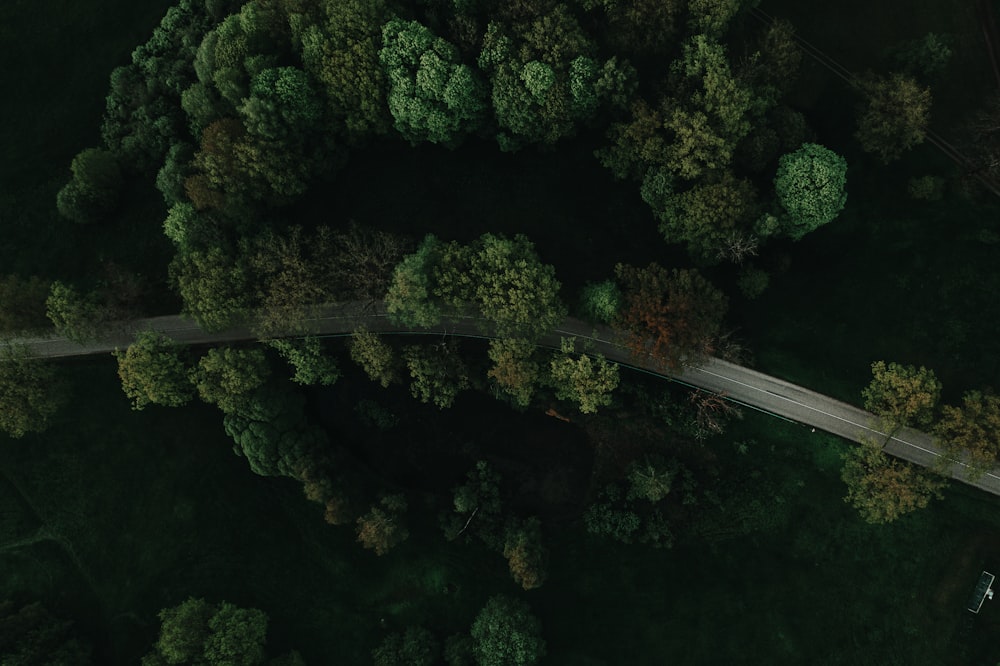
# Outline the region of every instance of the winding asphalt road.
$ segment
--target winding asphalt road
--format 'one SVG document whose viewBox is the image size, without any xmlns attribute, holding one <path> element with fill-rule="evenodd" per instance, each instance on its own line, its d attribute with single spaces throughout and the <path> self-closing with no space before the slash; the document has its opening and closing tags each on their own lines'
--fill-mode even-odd
<svg viewBox="0 0 1000 666">
<path fill-rule="evenodd" d="M 885 441 L 888 435 L 880 426 L 878 418 L 869 412 L 775 377 L 713 357 L 699 366 L 686 366 L 679 372 L 666 371 L 653 359 L 635 359 L 609 327 L 591 325 L 568 317 L 557 329 L 539 341 L 542 346 L 558 348 L 562 337 L 576 337 L 577 348 L 600 353 L 612 361 L 720 394 L 735 402 L 858 442 L 863 438 Z M 176 316 L 164 316 L 133 321 L 121 326 L 118 332 L 100 341 L 81 345 L 56 336 L 18 340 L 37 356 L 56 358 L 106 353 L 128 346 L 136 332 L 143 330 L 158 331 L 178 342 L 191 345 L 222 343 L 256 338 L 247 328 L 235 328 L 216 334 L 206 333 L 189 320 Z M 352 302 L 324 308 L 308 325 L 311 334 L 332 336 L 349 334 L 361 325 L 373 332 L 456 335 L 470 337 L 485 337 L 480 319 L 470 316 L 455 316 L 432 328 L 412 330 L 392 324 L 381 303 L 370 304 Z M 942 461 L 949 461 L 947 471 L 952 478 L 1000 496 L 1000 469 L 970 477 L 968 464 L 945 457 L 930 435 L 914 429 L 906 428 L 894 433 L 884 449 L 893 456 L 927 467 L 940 467 Z"/>
</svg>

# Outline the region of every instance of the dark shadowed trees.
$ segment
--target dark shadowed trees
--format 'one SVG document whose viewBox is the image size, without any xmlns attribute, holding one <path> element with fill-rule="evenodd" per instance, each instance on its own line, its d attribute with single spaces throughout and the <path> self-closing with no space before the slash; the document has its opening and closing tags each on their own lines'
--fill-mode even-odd
<svg viewBox="0 0 1000 666">
<path fill-rule="evenodd" d="M 514 597 L 499 595 L 490 599 L 474 621 L 471 630 L 473 641 L 473 652 L 480 666 L 529 666 L 536 663 L 546 655 L 546 644 L 541 635 L 541 625 L 526 603 Z"/>
</svg>

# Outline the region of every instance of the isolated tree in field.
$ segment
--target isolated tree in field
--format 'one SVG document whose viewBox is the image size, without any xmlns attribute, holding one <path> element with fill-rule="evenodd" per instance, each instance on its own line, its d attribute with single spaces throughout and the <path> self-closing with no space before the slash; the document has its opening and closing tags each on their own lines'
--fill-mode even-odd
<svg viewBox="0 0 1000 666">
<path fill-rule="evenodd" d="M 486 88 L 477 71 L 461 62 L 457 48 L 446 40 L 436 36 L 425 26 L 415 21 L 406 21 L 396 18 L 382 27 L 382 47 L 379 53 L 380 62 L 386 71 L 389 82 L 388 106 L 395 120 L 395 127 L 404 138 L 414 143 L 425 141 L 455 146 L 464 135 L 474 130 L 483 122 L 487 108 Z"/>
<path fill-rule="evenodd" d="M 611 405 L 612 393 L 619 383 L 618 366 L 607 361 L 599 354 L 576 353 L 574 339 L 562 338 L 560 351 L 555 354 L 550 363 L 550 381 L 555 390 L 557 399 L 570 401 L 576 404 L 582 413 L 595 413 L 599 407 Z"/>
<path fill-rule="evenodd" d="M 878 524 L 890 523 L 903 515 L 927 506 L 932 498 L 943 499 L 942 489 L 948 484 L 940 475 L 907 462 L 896 459 L 886 454 L 879 443 L 866 440 L 848 449 L 844 456 L 844 466 L 840 475 L 849 489 L 844 500 L 858 511 L 863 520 L 869 523 Z"/>
<path fill-rule="evenodd" d="M 164 609 L 159 613 L 161 624 L 160 634 L 152 652 L 145 656 L 142 664 L 204 664 L 208 666 L 257 666 L 264 663 L 266 658 L 264 650 L 268 621 L 267 615 L 260 610 L 241 608 L 225 601 L 217 605 L 210 604 L 203 599 L 190 598 L 178 606 Z"/>
<path fill-rule="evenodd" d="M 503 553 L 508 562 L 511 574 L 515 581 L 526 590 L 534 589 L 539 587 L 547 580 L 548 550 L 542 542 L 541 523 L 536 516 L 523 521 L 516 520 L 507 527 Z"/>
<path fill-rule="evenodd" d="M 0 334 L 9 336 L 40 331 L 49 327 L 51 323 L 46 314 L 46 300 L 49 294 L 49 283 L 37 277 L 23 278 L 16 275 L 8 275 L 0 278 Z"/>
<path fill-rule="evenodd" d="M 774 182 L 778 201 L 787 213 L 781 220 L 782 231 L 796 241 L 812 231 L 836 218 L 845 205 L 847 197 L 845 190 L 847 165 L 845 160 L 832 151 L 817 144 L 806 143 L 798 150 L 781 157 Z"/>
<path fill-rule="evenodd" d="M 137 334 L 133 343 L 123 352 L 116 348 L 114 355 L 118 362 L 118 372 L 124 393 L 132 402 L 134 409 L 141 410 L 152 403 L 170 407 L 178 407 L 187 403 L 194 396 L 194 389 L 189 376 L 189 370 L 180 355 L 181 346 L 160 333 L 152 331 L 144 331 Z"/>
<path fill-rule="evenodd" d="M 408 628 L 402 632 L 395 632 L 387 635 L 379 647 L 372 652 L 374 666 L 434 666 L 439 663 L 440 645 L 431 632 L 418 626 Z"/>
<path fill-rule="evenodd" d="M 71 220 L 84 224 L 94 222 L 113 211 L 117 205 L 122 182 L 122 175 L 117 159 L 113 153 L 99 148 L 91 148 L 83 151 L 74 158 L 71 165 L 72 178 L 57 194 L 57 208 L 62 215 Z"/>
<path fill-rule="evenodd" d="M 895 426 L 907 426 L 928 427 L 933 420 L 934 411 L 940 398 L 942 385 L 932 370 L 893 363 L 886 364 L 883 360 L 872 363 L 873 380 L 862 392 L 865 409 L 886 419 Z"/>
<path fill-rule="evenodd" d="M 943 406 L 941 419 L 933 429 L 933 433 L 948 454 L 953 457 L 966 457 L 973 474 L 981 475 L 993 467 L 1000 452 L 1000 397 L 989 392 L 969 391 L 964 395 L 961 408 L 948 405 Z"/>
<path fill-rule="evenodd" d="M 506 595 L 498 595 L 490 599 L 478 615 L 471 628 L 471 633 L 473 640 L 473 653 L 480 666 L 529 666 L 535 664 L 546 655 L 546 644 L 541 635 L 541 625 L 538 619 L 532 614 L 529 606 L 521 600 Z"/>
<path fill-rule="evenodd" d="M 411 377 L 410 391 L 412 396 L 425 403 L 433 404 L 440 409 L 451 407 L 458 394 L 470 386 L 468 368 L 459 355 L 458 345 L 453 340 L 433 346 L 421 345 L 412 345 L 404 348 L 403 357 Z"/>
<path fill-rule="evenodd" d="M 627 334 L 629 347 L 637 357 L 650 356 L 672 369 L 678 369 L 683 362 L 693 362 L 711 352 L 714 347 L 727 306 L 727 298 L 695 270 L 668 270 L 654 263 L 642 269 L 622 264 L 616 265 L 616 275 L 624 293 L 624 305 L 616 325 Z"/>
<path fill-rule="evenodd" d="M 73 622 L 63 620 L 54 616 L 38 602 L 17 607 L 12 601 L 0 601 L 0 662 L 6 666 L 27 666 L 37 664 L 57 666 L 88 666 L 93 663 L 90 656 L 91 649 L 74 636 Z"/>
<path fill-rule="evenodd" d="M 855 135 L 866 152 L 875 153 L 885 164 L 899 158 L 906 151 L 923 142 L 929 124 L 932 99 L 930 89 L 922 86 L 911 77 L 899 73 L 886 77 L 871 77 L 860 86 L 864 99 L 858 111 L 858 128 Z"/>
<path fill-rule="evenodd" d="M 383 555 L 394 547 L 408 538 L 409 534 L 403 523 L 403 515 L 408 507 L 404 495 L 388 495 L 381 498 L 379 503 L 371 507 L 369 511 L 357 519 L 357 529 L 358 541 L 367 549 L 373 549 L 377 555 Z"/>
<path fill-rule="evenodd" d="M 224 412 L 233 412 L 246 402 L 250 395 L 264 384 L 271 370 L 261 349 L 237 349 L 230 347 L 211 348 L 192 372 L 192 379 L 202 400 L 210 404 L 215 404 Z"/>
<path fill-rule="evenodd" d="M 336 359 L 324 353 L 320 339 L 314 336 L 309 336 L 301 339 L 278 339 L 267 341 L 268 346 L 276 350 L 281 357 L 287 361 L 294 371 L 292 381 L 301 385 L 309 385 L 330 386 L 336 383 L 340 376 L 340 372 Z"/>
<path fill-rule="evenodd" d="M 533 358 L 537 349 L 533 343 L 521 339 L 503 338 L 490 341 L 488 355 L 493 365 L 488 371 L 488 376 L 496 381 L 498 386 L 509 396 L 514 404 L 519 407 L 527 407 L 541 378 L 541 366 Z"/>
<path fill-rule="evenodd" d="M 399 379 L 395 354 L 391 346 L 382 340 L 380 336 L 363 328 L 354 330 L 349 346 L 350 358 L 363 369 L 372 381 L 378 381 L 384 389 Z"/>
</svg>

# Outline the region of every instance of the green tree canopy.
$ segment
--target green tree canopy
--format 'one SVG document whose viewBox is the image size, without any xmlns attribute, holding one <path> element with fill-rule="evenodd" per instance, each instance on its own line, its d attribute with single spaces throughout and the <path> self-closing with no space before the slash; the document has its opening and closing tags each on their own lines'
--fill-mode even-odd
<svg viewBox="0 0 1000 666">
<path fill-rule="evenodd" d="M 382 30 L 382 47 L 379 53 L 380 62 L 386 71 L 389 82 L 388 106 L 395 120 L 395 127 L 404 138 L 414 143 L 425 141 L 455 146 L 465 134 L 475 130 L 483 123 L 487 107 L 485 86 L 477 71 L 461 62 L 457 47 L 434 35 L 428 28 L 416 21 L 405 21 L 397 18 L 386 23 Z"/>
<path fill-rule="evenodd" d="M 855 135 L 865 151 L 873 153 L 885 163 L 898 159 L 906 151 L 923 142 L 929 123 L 932 100 L 929 88 L 922 86 L 911 77 L 898 73 L 885 77 L 871 77 L 860 86 L 864 99 L 858 110 L 858 128 Z"/>
<path fill-rule="evenodd" d="M 500 549 L 504 544 L 502 506 L 500 495 L 500 475 L 484 460 L 480 460 L 466 473 L 466 483 L 453 488 L 453 510 L 443 516 L 442 525 L 446 538 L 450 540 L 456 539 L 463 535 L 475 535 L 493 549 Z"/>
<path fill-rule="evenodd" d="M 375 666 L 434 666 L 439 663 L 440 645 L 431 632 L 422 627 L 408 627 L 405 631 L 389 633 L 379 646 L 371 653 Z"/>
<path fill-rule="evenodd" d="M 183 299 L 183 314 L 193 318 L 205 332 L 218 332 L 235 325 L 247 317 L 250 306 L 248 295 L 248 277 L 245 267 L 236 262 L 229 254 L 219 247 L 212 247 L 208 249 L 178 253 L 169 266 L 170 277 Z"/>
<path fill-rule="evenodd" d="M 542 542 L 541 523 L 536 516 L 523 521 L 515 521 L 507 529 L 502 555 L 507 559 L 512 577 L 523 589 L 528 590 L 540 587 L 548 577 L 548 550 Z"/>
<path fill-rule="evenodd" d="M 320 339 L 314 336 L 310 336 L 300 339 L 277 339 L 268 341 L 268 346 L 277 351 L 279 355 L 287 361 L 294 371 L 292 381 L 301 385 L 311 385 L 330 386 L 336 383 L 340 376 L 340 372 L 336 359 L 329 355 L 324 354 Z"/>
<path fill-rule="evenodd" d="M 180 356 L 180 346 L 162 334 L 151 331 L 143 331 L 136 335 L 134 342 L 123 352 L 116 348 L 114 355 L 118 362 L 118 374 L 122 382 L 123 391 L 132 402 L 134 409 L 141 410 L 152 403 L 176 408 L 185 404 L 193 397 L 194 389 L 189 376 L 189 370 Z"/>
<path fill-rule="evenodd" d="M 541 635 L 541 624 L 524 601 L 509 596 L 499 595 L 491 598 L 480 612 L 470 629 L 473 640 L 473 653 L 481 666 L 529 666 L 536 663 L 546 655 L 546 644 Z"/>
<path fill-rule="evenodd" d="M 942 417 L 932 431 L 949 456 L 967 459 L 973 475 L 981 475 L 993 467 L 1000 452 L 1000 397 L 989 392 L 969 391 L 964 395 L 961 407 L 946 405 L 942 408 Z"/>
<path fill-rule="evenodd" d="M 408 538 L 409 534 L 403 523 L 402 519 L 407 507 L 407 503 L 403 495 L 388 495 L 382 497 L 379 503 L 371 507 L 369 511 L 357 519 L 357 530 L 358 540 L 365 548 L 374 550 L 377 555 L 381 556 Z"/>
<path fill-rule="evenodd" d="M 197 366 L 192 372 L 192 379 L 202 400 L 210 404 L 216 404 L 225 414 L 237 411 L 257 389 L 263 385 L 270 374 L 270 368 L 263 351 L 259 349 L 239 349 L 228 347 L 211 348 L 199 361 Z"/>
<path fill-rule="evenodd" d="M 528 341 L 512 338 L 490 340 L 488 355 L 493 365 L 488 371 L 488 376 L 496 381 L 501 390 L 510 397 L 511 401 L 518 407 L 527 407 L 541 378 L 541 365 L 532 357 L 536 355 L 536 346 Z"/>
<path fill-rule="evenodd" d="M 928 427 L 933 420 L 934 411 L 940 398 L 942 386 L 932 370 L 894 363 L 887 364 L 883 361 L 875 361 L 871 367 L 873 379 L 862 392 L 865 409 L 887 419 L 896 426 L 915 425 L 919 427 Z"/>
<path fill-rule="evenodd" d="M 943 499 L 942 489 L 947 485 L 943 477 L 910 463 L 892 458 L 882 451 L 881 446 L 877 442 L 865 441 L 850 448 L 844 455 L 844 465 L 841 475 L 849 490 L 844 500 L 857 510 L 865 522 L 876 524 L 889 523 L 906 514 L 927 506 L 931 498 Z"/>
<path fill-rule="evenodd" d="M 193 597 L 175 607 L 162 609 L 159 615 L 161 625 L 159 637 L 151 653 L 143 659 L 143 664 L 164 664 L 220 666 L 257 666 L 264 663 L 266 658 L 264 650 L 268 621 L 267 614 L 257 609 L 246 609 L 224 601 L 217 605 Z"/>
<path fill-rule="evenodd" d="M 50 666 L 88 666 L 93 663 L 90 656 L 90 647 L 74 636 L 72 622 L 63 620 L 54 616 L 38 602 L 27 604 L 19 607 L 8 600 L 0 602 L 0 664 L 7 666 L 31 666 L 36 664 Z"/>
<path fill-rule="evenodd" d="M 83 151 L 74 158 L 71 164 L 72 178 L 57 194 L 57 208 L 64 217 L 79 223 L 90 223 L 98 220 L 112 212 L 116 208 L 122 184 L 122 175 L 116 156 L 107 150 L 96 148 L 91 148 Z"/>
<path fill-rule="evenodd" d="M 289 390 L 273 390 L 261 389 L 242 399 L 238 405 L 225 414 L 223 421 L 225 431 L 234 441 L 233 452 L 246 458 L 252 471 L 260 476 L 284 476 L 302 479 L 304 471 L 313 468 L 327 444 L 325 433 L 319 429 L 308 425 L 304 410 L 304 398 Z"/>
<path fill-rule="evenodd" d="M 379 335 L 362 328 L 354 330 L 349 346 L 350 358 L 363 369 L 372 381 L 378 381 L 384 389 L 399 379 L 395 355 L 392 347 L 381 339 Z"/>
<path fill-rule="evenodd" d="M 570 401 L 576 404 L 582 413 L 595 413 L 599 407 L 611 405 L 612 393 L 619 383 L 618 366 L 605 360 L 601 354 L 576 354 L 574 339 L 562 338 L 560 351 L 555 354 L 550 362 L 550 381 L 555 390 L 557 399 Z"/>
<path fill-rule="evenodd" d="M 411 394 L 422 402 L 433 404 L 441 409 L 451 407 L 458 394 L 470 386 L 468 369 L 459 354 L 457 342 L 451 341 L 432 346 L 422 345 L 411 345 L 404 348 L 403 357 L 412 379 L 410 387 Z"/>
<path fill-rule="evenodd" d="M 798 150 L 781 157 L 774 182 L 778 201 L 787 213 L 781 220 L 783 232 L 795 240 L 800 239 L 808 233 L 836 218 L 846 203 L 847 195 L 845 191 L 847 166 L 846 160 L 827 148 L 816 144 L 806 143 Z"/>
</svg>

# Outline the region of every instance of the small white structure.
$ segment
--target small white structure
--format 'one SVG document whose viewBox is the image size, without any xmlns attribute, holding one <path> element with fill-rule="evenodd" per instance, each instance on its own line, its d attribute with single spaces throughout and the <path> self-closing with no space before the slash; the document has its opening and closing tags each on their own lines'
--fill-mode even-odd
<svg viewBox="0 0 1000 666">
<path fill-rule="evenodd" d="M 978 614 L 983 603 L 987 598 L 993 600 L 994 592 L 991 586 L 995 579 L 994 575 L 986 571 L 983 571 L 967 608 L 972 613 Z"/>
</svg>

